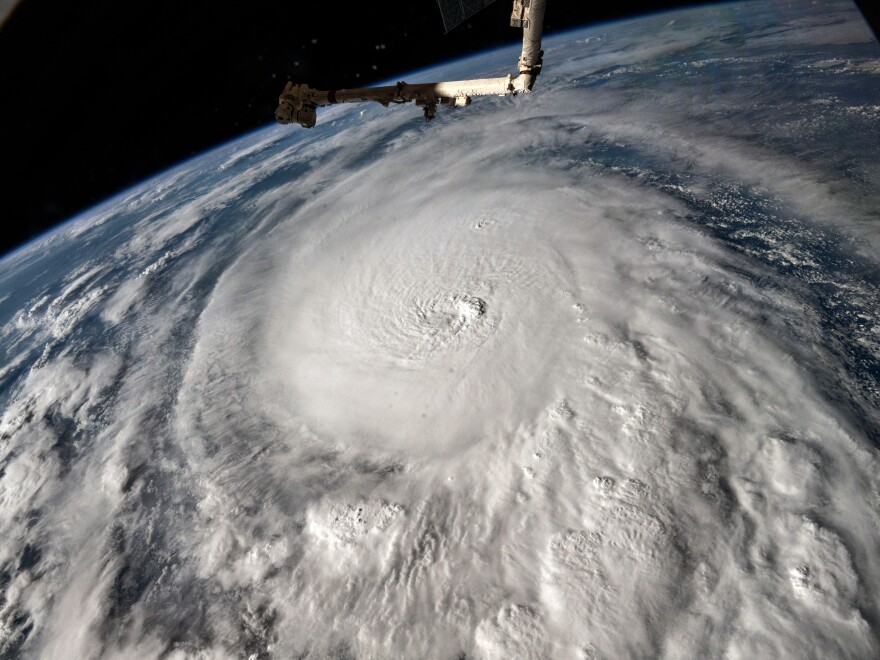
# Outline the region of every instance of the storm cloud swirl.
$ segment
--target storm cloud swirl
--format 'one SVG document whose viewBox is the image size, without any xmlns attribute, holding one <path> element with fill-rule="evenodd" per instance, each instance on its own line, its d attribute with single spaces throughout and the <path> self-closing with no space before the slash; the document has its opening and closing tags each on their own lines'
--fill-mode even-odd
<svg viewBox="0 0 880 660">
<path fill-rule="evenodd" d="M 880 285 L 877 191 L 880 187 L 880 49 L 850 3 L 747 4 L 699 9 L 592 28 L 549 39 L 540 87 L 526 98 L 484 99 L 423 125 L 411 107 L 331 109 L 312 132 L 268 129 L 163 174 L 0 263 L 3 366 L 0 372 L 0 654 L 31 657 L 586 658 L 617 657 L 875 657 L 880 651 Z M 516 55 L 509 48 L 418 75 L 424 79 L 504 73 Z"/>
</svg>

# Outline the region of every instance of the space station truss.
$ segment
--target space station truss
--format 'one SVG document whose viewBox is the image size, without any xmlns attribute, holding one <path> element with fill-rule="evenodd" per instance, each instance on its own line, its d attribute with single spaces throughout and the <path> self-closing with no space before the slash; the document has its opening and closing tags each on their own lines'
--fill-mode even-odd
<svg viewBox="0 0 880 660">
<path fill-rule="evenodd" d="M 448 32 L 458 25 L 494 2 L 494 0 L 438 0 L 438 1 L 444 24 L 445 31 Z"/>
</svg>

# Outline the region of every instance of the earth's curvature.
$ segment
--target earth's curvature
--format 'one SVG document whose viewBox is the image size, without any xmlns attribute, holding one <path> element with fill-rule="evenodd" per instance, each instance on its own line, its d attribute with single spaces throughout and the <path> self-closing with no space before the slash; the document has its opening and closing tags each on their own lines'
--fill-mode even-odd
<svg viewBox="0 0 880 660">
<path fill-rule="evenodd" d="M 218 149 L 140 186 L 0 262 L 0 404 L 0 656 L 53 658 L 142 657 L 359 658 L 871 658 L 880 650 L 880 49 L 852 3 L 798 1 L 723 5 L 596 27 L 547 39 L 544 74 L 528 97 L 479 99 L 424 125 L 416 108 L 346 107 L 322 112 L 314 131 L 274 127 Z M 504 74 L 513 68 L 518 50 L 513 47 L 408 77 L 409 82 Z"/>
</svg>

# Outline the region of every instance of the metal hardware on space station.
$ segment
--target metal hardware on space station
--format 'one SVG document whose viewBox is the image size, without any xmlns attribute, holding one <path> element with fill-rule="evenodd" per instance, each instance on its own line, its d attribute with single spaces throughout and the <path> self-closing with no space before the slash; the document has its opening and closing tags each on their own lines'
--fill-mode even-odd
<svg viewBox="0 0 880 660">
<path fill-rule="evenodd" d="M 518 63 L 518 76 L 508 75 L 504 77 L 433 83 L 410 84 L 403 82 L 390 86 L 322 91 L 311 88 L 307 85 L 288 82 L 280 96 L 275 115 L 277 121 L 282 124 L 297 123 L 306 128 L 314 127 L 317 120 L 317 108 L 342 103 L 377 102 L 384 105 L 413 102 L 423 109 L 425 121 L 429 121 L 435 117 L 438 106 L 462 107 L 470 104 L 473 96 L 504 96 L 530 92 L 541 70 L 543 53 L 541 45 L 546 0 L 514 0 L 510 26 L 523 28 L 523 48 Z M 446 32 L 493 2 L 495 0 L 438 0 Z"/>
</svg>

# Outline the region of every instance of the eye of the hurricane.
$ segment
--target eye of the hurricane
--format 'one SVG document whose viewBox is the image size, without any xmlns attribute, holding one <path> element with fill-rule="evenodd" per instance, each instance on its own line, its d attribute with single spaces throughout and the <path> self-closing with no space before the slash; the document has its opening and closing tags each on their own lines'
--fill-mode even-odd
<svg viewBox="0 0 880 660">
<path fill-rule="evenodd" d="M 465 343 L 469 345 L 481 344 L 491 332 L 493 324 L 486 314 L 486 302 L 481 298 L 464 294 L 453 294 L 426 301 L 417 301 L 414 307 L 414 327 L 422 336 L 422 340 L 418 344 L 409 357 L 413 359 L 424 358 L 438 350 L 451 345 Z"/>
<path fill-rule="evenodd" d="M 485 313 L 485 303 L 482 299 L 464 294 L 459 294 L 432 301 L 426 305 L 417 305 L 416 314 L 419 322 L 428 328 L 432 329 L 434 334 L 448 333 L 454 335 L 465 329 L 479 319 Z"/>
</svg>

